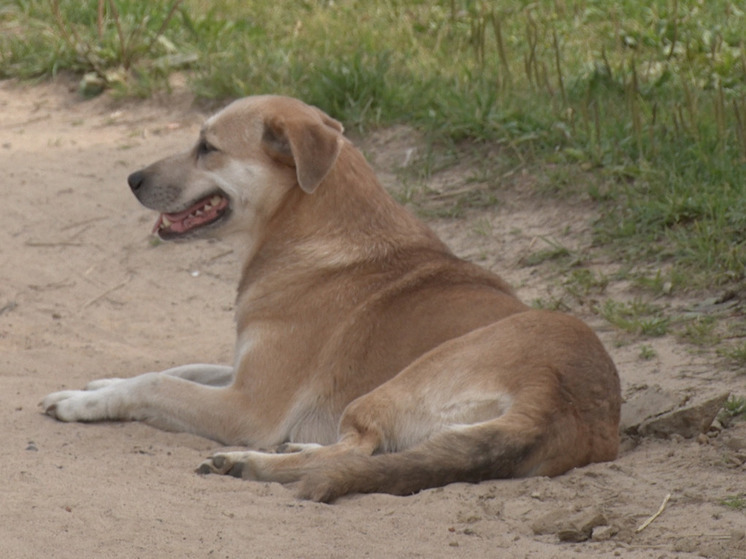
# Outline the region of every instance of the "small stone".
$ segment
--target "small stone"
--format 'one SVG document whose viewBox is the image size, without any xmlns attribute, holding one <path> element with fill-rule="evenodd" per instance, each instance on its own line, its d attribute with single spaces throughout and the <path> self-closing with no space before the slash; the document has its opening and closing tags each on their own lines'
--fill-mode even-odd
<svg viewBox="0 0 746 559">
<path fill-rule="evenodd" d="M 724 427 L 722 423 L 717 419 L 714 419 L 710 427 L 709 432 L 713 432 L 718 433 L 722 431 Z"/>
<path fill-rule="evenodd" d="M 577 543 L 585 541 L 589 539 L 590 534 L 576 529 L 566 529 L 558 532 L 557 535 L 560 541 L 565 542 Z"/>
<path fill-rule="evenodd" d="M 561 509 L 557 509 L 544 515 L 532 523 L 531 527 L 535 534 L 556 534 L 561 541 L 568 542 L 578 542 L 588 540 L 591 536 L 592 531 L 595 527 L 608 524 L 601 510 L 593 509 L 574 513 Z"/>
<path fill-rule="evenodd" d="M 106 88 L 106 82 L 104 79 L 94 72 L 90 72 L 85 74 L 79 83 L 78 89 L 80 94 L 86 97 L 92 97 L 100 94 Z"/>
<path fill-rule="evenodd" d="M 591 538 L 592 541 L 607 541 L 613 537 L 616 533 L 616 530 L 612 526 L 606 525 L 597 526 L 592 529 Z"/>
<path fill-rule="evenodd" d="M 686 438 L 693 438 L 708 431 L 710 426 L 730 394 L 726 393 L 700 403 L 682 407 L 673 411 L 651 418 L 643 422 L 637 429 L 640 435 L 664 438 L 671 438 L 675 435 Z"/>
<path fill-rule="evenodd" d="M 630 435 L 636 435 L 639 427 L 644 421 L 675 409 L 679 402 L 677 398 L 671 393 L 662 389 L 659 385 L 645 386 L 640 388 L 622 404 L 620 423 L 620 430 Z"/>
</svg>

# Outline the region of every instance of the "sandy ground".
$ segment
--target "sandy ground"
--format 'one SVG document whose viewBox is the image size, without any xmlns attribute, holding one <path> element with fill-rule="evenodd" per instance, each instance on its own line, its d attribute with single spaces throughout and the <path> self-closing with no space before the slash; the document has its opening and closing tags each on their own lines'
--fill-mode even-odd
<svg viewBox="0 0 746 559">
<path fill-rule="evenodd" d="M 554 479 L 541 478 L 452 485 L 405 498 L 382 495 L 352 496 L 330 506 L 299 501 L 283 486 L 193 474 L 194 467 L 219 445 L 191 435 L 166 433 L 138 424 L 61 424 L 41 414 L 36 404 L 49 391 L 81 387 L 94 378 L 130 375 L 190 362 L 231 362 L 233 341 L 232 307 L 237 273 L 231 247 L 218 242 L 155 246 L 148 234 L 156 216 L 139 206 L 124 182 L 128 172 L 192 143 L 203 116 L 191 110 L 188 98 L 117 104 L 105 98 L 83 102 L 60 83 L 26 88 L 0 82 L 0 174 L 4 210 L 0 235 L 0 443 L 4 450 L 0 473 L 0 549 L 7 558 L 156 557 L 444 557 L 687 557 L 746 558 L 746 513 L 720 504 L 724 497 L 746 492 L 746 422 L 707 437 L 627 440 L 617 462 L 590 466 Z M 521 260 L 542 236 L 557 239 L 569 246 L 588 246 L 592 207 L 545 202 L 514 189 L 500 194 L 500 204 L 459 220 L 436 220 L 432 224 L 457 252 L 503 274 L 527 301 L 546 295 L 554 278 L 543 267 L 523 267 Z M 617 362 L 627 397 L 645 385 L 659 385 L 682 399 L 744 392 L 744 376 L 717 364 L 710 354 L 696 354 L 669 336 L 643 341 L 657 351 L 654 360 L 640 360 L 640 340 L 619 344 L 619 333 L 592 315 L 585 317 L 600 333 Z M 393 168 L 406 160 L 410 140 L 393 132 L 367 138 L 366 147 L 386 182 L 393 183 Z M 561 543 L 553 523 L 575 515 L 596 516 L 594 538 L 581 543 Z M 644 531 L 635 531 L 671 494 L 664 511 Z"/>
</svg>

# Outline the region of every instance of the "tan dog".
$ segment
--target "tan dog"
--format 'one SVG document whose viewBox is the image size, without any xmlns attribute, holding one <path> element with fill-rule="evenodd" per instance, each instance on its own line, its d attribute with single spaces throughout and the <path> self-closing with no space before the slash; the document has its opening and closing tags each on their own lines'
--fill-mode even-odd
<svg viewBox="0 0 746 559">
<path fill-rule="evenodd" d="M 406 494 L 452 482 L 538 475 L 553 476 L 590 462 L 612 460 L 617 456 L 620 386 L 616 368 L 594 333 L 579 320 L 562 314 L 531 309 L 519 301 L 501 278 L 455 257 L 427 227 L 387 196 L 361 154 L 342 135 L 342 125 L 317 109 L 290 98 L 263 96 L 238 100 L 207 121 L 193 150 L 159 161 L 127 178 L 140 203 L 161 213 L 155 231 L 164 240 L 232 234 L 242 255 L 243 269 L 237 297 L 237 339 L 234 366 L 192 365 L 129 378 L 94 381 L 85 390 L 51 393 L 42 403 L 45 413 L 64 421 L 139 420 L 160 428 L 195 433 L 226 444 L 278 450 L 217 453 L 198 470 L 298 485 L 301 497 L 327 501 L 354 491 Z"/>
</svg>

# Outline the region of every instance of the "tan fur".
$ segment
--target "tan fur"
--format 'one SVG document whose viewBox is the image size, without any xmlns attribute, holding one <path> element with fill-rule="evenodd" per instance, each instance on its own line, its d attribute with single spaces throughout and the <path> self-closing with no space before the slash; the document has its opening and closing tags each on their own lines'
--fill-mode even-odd
<svg viewBox="0 0 746 559">
<path fill-rule="evenodd" d="M 620 388 L 616 368 L 594 333 L 579 320 L 559 313 L 533 310 L 519 301 L 501 278 L 455 257 L 429 229 L 389 197 L 362 156 L 343 136 L 341 125 L 317 109 L 290 98 L 263 96 L 238 100 L 206 122 L 199 143 L 192 151 L 159 161 L 128 178 L 133 191 L 145 206 L 168 214 L 178 222 L 164 221 L 159 234 L 167 237 L 178 227 L 187 228 L 186 210 L 215 195 L 229 208 L 223 220 L 188 232 L 183 237 L 232 236 L 242 256 L 242 272 L 237 298 L 237 340 L 234 366 L 194 365 L 129 378 L 95 381 L 86 390 L 52 393 L 42 402 L 45 412 L 63 421 L 140 420 L 160 428 L 192 432 L 228 444 L 278 450 L 217 453 L 200 466 L 199 471 L 298 484 L 300 496 L 327 501 L 351 492 L 386 492 L 404 494 L 452 482 L 535 475 L 553 476 L 591 462 L 611 460 L 617 455 Z"/>
</svg>

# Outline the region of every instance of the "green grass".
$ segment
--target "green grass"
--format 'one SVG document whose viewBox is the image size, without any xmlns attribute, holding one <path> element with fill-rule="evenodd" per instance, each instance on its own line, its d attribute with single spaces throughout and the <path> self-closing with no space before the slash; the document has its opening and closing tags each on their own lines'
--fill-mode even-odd
<svg viewBox="0 0 746 559">
<path fill-rule="evenodd" d="M 653 359 L 657 356 L 657 352 L 650 346 L 643 343 L 640 347 L 639 357 L 643 360 L 649 360 Z"/>
<path fill-rule="evenodd" d="M 738 418 L 746 420 L 746 397 L 739 397 L 731 395 L 724 405 L 724 409 L 723 411 L 726 416 L 730 418 Z"/>
<path fill-rule="evenodd" d="M 746 494 L 737 494 L 726 497 L 720 501 L 723 506 L 724 506 L 738 510 L 746 511 Z"/>
<path fill-rule="evenodd" d="M 629 333 L 650 337 L 659 337 L 668 333 L 671 319 L 664 314 L 664 309 L 640 299 L 636 299 L 627 303 L 622 303 L 611 300 L 607 300 L 600 309 L 600 313 L 608 322 Z"/>
<path fill-rule="evenodd" d="M 746 342 L 741 342 L 741 343 L 728 347 L 721 348 L 720 353 L 725 357 L 732 361 L 736 365 L 740 367 L 742 372 L 746 374 Z"/>
<path fill-rule="evenodd" d="M 355 130 L 401 122 L 421 128 L 432 143 L 453 150 L 479 150 L 486 145 L 501 145 L 492 175 L 486 162 L 484 175 L 497 183 L 507 160 L 536 177 L 537 189 L 549 196 L 586 195 L 598 204 L 595 238 L 630 267 L 654 264 L 659 271 L 650 283 L 682 289 L 746 284 L 746 83 L 745 8 L 732 0 L 617 0 L 490 1 L 484 0 L 340 0 L 336 1 L 178 0 L 143 2 L 136 0 L 7 0 L 0 7 L 0 76 L 34 80 L 66 71 L 85 76 L 80 91 L 91 94 L 108 87 L 123 95 L 146 95 L 168 87 L 174 73 L 184 76 L 199 98 L 223 100 L 249 94 L 270 92 L 295 95 L 323 108 Z M 495 192 L 481 180 L 472 195 L 454 201 L 454 209 L 439 208 L 438 215 L 460 216 L 464 208 L 495 203 Z"/>
</svg>

